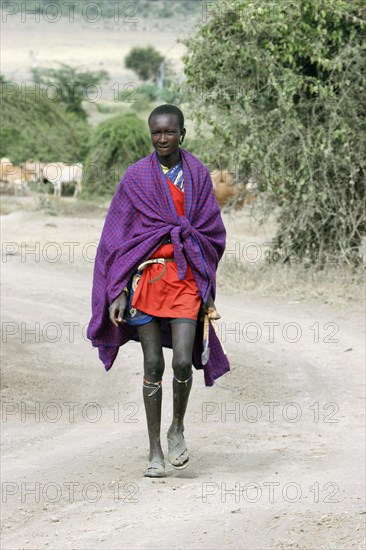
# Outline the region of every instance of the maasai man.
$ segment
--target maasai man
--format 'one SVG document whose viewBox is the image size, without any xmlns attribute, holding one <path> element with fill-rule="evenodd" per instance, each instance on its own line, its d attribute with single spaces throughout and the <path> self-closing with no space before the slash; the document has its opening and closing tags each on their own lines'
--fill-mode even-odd
<svg viewBox="0 0 366 550">
<path fill-rule="evenodd" d="M 111 367 L 121 346 L 131 339 L 141 342 L 144 359 L 143 395 L 150 444 L 149 463 L 144 476 L 149 477 L 161 477 L 165 475 L 165 462 L 160 440 L 162 381 L 164 369 L 163 347 L 173 348 L 173 419 L 167 435 L 169 461 L 175 469 L 187 468 L 189 459 L 184 433 L 184 418 L 192 383 L 192 364 L 199 369 L 203 367 L 206 385 L 211 386 L 217 378 L 229 370 L 229 363 L 213 328 L 209 326 L 210 355 L 207 364 L 203 366 L 201 358 L 203 326 L 202 315 L 207 314 L 210 319 L 219 319 L 214 302 L 216 287 L 216 268 L 224 251 L 226 234 L 208 170 L 195 156 L 180 147 L 186 134 L 183 113 L 175 105 L 163 105 L 153 110 L 148 121 L 154 152 L 128 168 L 116 191 L 106 218 L 95 261 L 92 304 L 93 314 L 88 330 L 88 336 L 97 348 L 107 371 Z"/>
</svg>

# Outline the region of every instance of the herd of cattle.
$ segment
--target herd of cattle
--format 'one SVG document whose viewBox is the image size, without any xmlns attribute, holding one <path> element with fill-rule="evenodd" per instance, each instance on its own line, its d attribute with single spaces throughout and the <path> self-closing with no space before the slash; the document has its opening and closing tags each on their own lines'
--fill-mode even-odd
<svg viewBox="0 0 366 550">
<path fill-rule="evenodd" d="M 29 188 L 29 183 L 36 183 L 38 190 L 41 190 L 42 185 L 48 182 L 52 184 L 54 188 L 54 196 L 61 196 L 63 187 L 73 183 L 74 187 L 74 198 L 81 194 L 82 188 L 83 164 L 79 163 L 73 164 L 66 164 L 62 162 L 44 163 L 37 161 L 26 161 L 18 166 L 13 164 L 8 158 L 2 158 L 0 165 L 0 189 L 4 192 L 16 195 L 24 194 Z M 252 204 L 256 197 L 257 193 L 257 184 L 251 180 L 245 184 L 235 184 L 232 173 L 226 170 L 215 170 L 211 175 L 213 185 L 214 193 L 220 207 L 230 203 L 236 208 L 241 207 L 246 204 Z"/>
<path fill-rule="evenodd" d="M 82 180 L 83 166 L 81 163 L 71 164 L 66 164 L 62 162 L 46 163 L 30 161 L 26 161 L 18 166 L 13 164 L 8 158 L 2 158 L 0 164 L 0 182 L 2 190 L 16 195 L 23 194 L 29 187 L 29 183 L 34 182 L 37 184 L 37 189 L 41 190 L 41 185 L 48 182 L 52 184 L 54 188 L 54 196 L 62 196 L 62 187 L 69 184 L 73 184 L 75 188 L 74 193 L 75 198 L 81 193 L 82 187 Z"/>
</svg>

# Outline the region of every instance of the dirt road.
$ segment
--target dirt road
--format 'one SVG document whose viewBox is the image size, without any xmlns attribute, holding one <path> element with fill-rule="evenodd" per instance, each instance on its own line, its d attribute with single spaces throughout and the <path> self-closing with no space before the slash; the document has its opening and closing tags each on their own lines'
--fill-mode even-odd
<svg viewBox="0 0 366 550">
<path fill-rule="evenodd" d="M 103 220 L 95 218 L 46 217 L 40 213 L 19 211 L 2 217 L 2 330 L 3 368 L 2 442 L 2 549 L 109 549 L 188 549 L 360 549 L 364 547 L 364 460 L 363 441 L 364 326 L 361 306 L 339 309 L 287 300 L 220 293 L 217 304 L 222 315 L 220 330 L 233 369 L 212 388 L 205 388 L 202 372 L 196 370 L 186 423 L 186 436 L 191 458 L 190 467 L 180 473 L 168 467 L 166 479 L 154 480 L 142 478 L 147 461 L 148 443 L 141 392 L 142 354 L 138 343 L 131 343 L 122 348 L 115 366 L 106 374 L 84 333 L 89 318 L 93 259 Z M 163 443 L 171 415 L 171 350 L 166 350 L 163 410 Z"/>
</svg>

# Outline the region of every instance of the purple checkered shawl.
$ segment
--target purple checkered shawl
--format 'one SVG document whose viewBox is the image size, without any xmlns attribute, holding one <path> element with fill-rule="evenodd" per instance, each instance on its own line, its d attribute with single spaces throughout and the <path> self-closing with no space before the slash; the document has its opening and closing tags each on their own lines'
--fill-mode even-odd
<svg viewBox="0 0 366 550">
<path fill-rule="evenodd" d="M 155 151 L 127 169 L 113 197 L 105 222 L 95 260 L 92 298 L 92 315 L 87 334 L 94 347 L 99 347 L 99 356 L 107 371 L 111 368 L 121 346 L 130 340 L 139 341 L 136 327 L 123 324 L 115 328 L 109 319 L 109 306 L 121 292 L 141 262 L 147 260 L 160 245 L 166 235 L 170 232 L 180 280 L 185 277 L 188 262 L 191 268 L 201 296 L 205 302 L 211 292 L 215 299 L 217 265 L 224 251 L 226 233 L 218 205 L 213 193 L 213 186 L 208 169 L 193 155 L 184 149 L 180 149 L 184 175 L 184 216 L 177 215 L 168 185 Z M 212 326 L 210 326 L 210 359 L 203 368 L 201 362 L 203 322 L 198 322 L 192 360 L 197 369 L 204 368 L 205 385 L 212 386 L 215 379 L 229 370 L 229 364 Z M 168 320 L 162 319 L 162 345 L 172 349 L 171 332 Z"/>
</svg>

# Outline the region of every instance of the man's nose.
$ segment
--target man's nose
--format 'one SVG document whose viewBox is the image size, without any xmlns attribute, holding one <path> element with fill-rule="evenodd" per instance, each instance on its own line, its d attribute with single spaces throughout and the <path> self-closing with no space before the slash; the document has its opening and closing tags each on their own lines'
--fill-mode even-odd
<svg viewBox="0 0 366 550">
<path fill-rule="evenodd" d="M 159 137 L 159 143 L 165 143 L 167 140 L 167 135 L 165 133 L 161 133 Z"/>
</svg>

